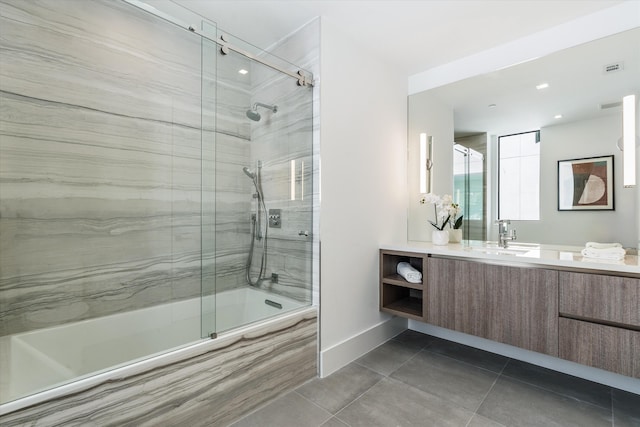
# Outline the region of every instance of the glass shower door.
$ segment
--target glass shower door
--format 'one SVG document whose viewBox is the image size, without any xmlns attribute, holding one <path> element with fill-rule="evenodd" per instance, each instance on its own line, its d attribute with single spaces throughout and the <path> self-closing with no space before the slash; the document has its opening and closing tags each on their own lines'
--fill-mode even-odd
<svg viewBox="0 0 640 427">
<path fill-rule="evenodd" d="M 216 320 L 215 316 L 216 302 L 216 265 L 215 261 L 216 217 L 216 134 L 217 72 L 218 44 L 207 38 L 202 38 L 201 85 L 202 122 L 201 155 L 201 266 L 201 338 L 212 336 L 216 331 Z M 202 20 L 202 33 L 214 40 L 218 34 L 215 24 Z"/>
<path fill-rule="evenodd" d="M 226 331 L 311 304 L 312 280 L 313 161 L 312 146 L 312 88 L 299 85 L 296 79 L 254 58 L 258 56 L 280 64 L 284 62 L 225 33 L 225 40 L 240 50 L 253 53 L 245 55 L 233 49 L 222 51 L 219 46 L 207 47 L 203 63 L 208 67 L 215 67 L 215 89 L 209 88 L 215 99 L 213 103 L 213 117 L 203 118 L 203 306 L 203 336 Z M 209 119 L 216 125 L 210 135 L 207 131 Z M 207 60 L 206 55 L 215 56 L 215 60 Z"/>
<path fill-rule="evenodd" d="M 463 146 L 459 144 L 454 144 L 454 191 L 453 196 L 454 202 L 461 206 L 464 218 L 463 223 L 463 239 L 468 240 L 485 240 L 484 211 L 484 159 L 482 154 L 472 149 Z"/>
</svg>

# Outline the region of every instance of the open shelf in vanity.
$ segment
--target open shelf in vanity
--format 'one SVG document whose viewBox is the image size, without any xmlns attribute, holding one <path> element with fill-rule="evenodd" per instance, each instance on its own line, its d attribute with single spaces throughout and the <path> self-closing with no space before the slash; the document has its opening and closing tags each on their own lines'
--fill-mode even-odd
<svg viewBox="0 0 640 427">
<path fill-rule="evenodd" d="M 422 255 L 408 252 L 388 250 L 380 250 L 380 310 L 384 312 L 418 320 L 424 320 L 425 310 L 425 298 L 426 294 L 425 289 L 426 255 Z M 423 275 L 421 283 L 410 283 L 397 273 L 397 265 L 401 262 L 408 262 Z"/>
</svg>

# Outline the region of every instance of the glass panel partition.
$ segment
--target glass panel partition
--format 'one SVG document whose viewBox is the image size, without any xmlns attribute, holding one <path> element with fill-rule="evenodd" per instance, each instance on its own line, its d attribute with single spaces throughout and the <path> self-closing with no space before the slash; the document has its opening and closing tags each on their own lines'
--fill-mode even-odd
<svg viewBox="0 0 640 427">
<path fill-rule="evenodd" d="M 484 168 L 483 155 L 475 150 L 465 147 L 459 144 L 454 144 L 454 163 L 453 167 L 454 177 L 454 191 L 453 196 L 454 202 L 460 205 L 462 209 L 463 221 L 463 239 L 468 240 L 485 240 L 484 219 L 484 205 L 485 201 L 484 190 Z"/>
<path fill-rule="evenodd" d="M 215 173 L 216 190 L 215 275 L 216 291 L 215 328 L 220 332 L 287 312 L 311 303 L 312 221 L 312 92 L 310 87 L 299 86 L 296 81 L 271 67 L 233 51 L 220 55 L 217 62 L 216 162 Z"/>
<path fill-rule="evenodd" d="M 70 0 L 30 2 L 8 0 L 0 3 L 0 42 L 3 57 L 0 80 L 2 111 L 0 131 L 0 341 L 1 354 L 0 399 L 4 402 L 200 340 L 201 223 L 201 37 L 126 3 Z"/>
<path fill-rule="evenodd" d="M 126 3 L 89 0 L 61 0 L 36 2 L 0 1 L 0 48 L 3 53 L 0 86 L 0 312 L 0 404 L 196 342 L 202 338 L 311 304 L 312 236 L 312 89 L 275 69 L 233 51 L 221 54 L 215 23 L 201 21 L 200 34 L 171 23 L 167 16 Z M 118 21 L 118 32 L 105 23 Z"/>
</svg>

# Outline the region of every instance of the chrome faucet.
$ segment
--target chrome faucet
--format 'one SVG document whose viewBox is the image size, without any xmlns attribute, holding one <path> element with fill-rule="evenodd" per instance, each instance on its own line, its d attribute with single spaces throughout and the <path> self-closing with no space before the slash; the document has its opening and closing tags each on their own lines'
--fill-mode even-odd
<svg viewBox="0 0 640 427">
<path fill-rule="evenodd" d="M 516 233 L 515 229 L 509 229 L 510 220 L 506 219 L 501 219 L 496 222 L 498 224 L 499 238 L 499 245 L 506 249 L 508 241 L 512 241 L 516 240 Z"/>
</svg>

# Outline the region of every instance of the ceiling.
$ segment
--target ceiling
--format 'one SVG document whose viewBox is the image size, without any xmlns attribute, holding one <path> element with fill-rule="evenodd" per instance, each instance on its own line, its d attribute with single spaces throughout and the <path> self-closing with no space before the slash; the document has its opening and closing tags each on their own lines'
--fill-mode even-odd
<svg viewBox="0 0 640 427">
<path fill-rule="evenodd" d="M 563 50 L 532 61 L 456 82 L 430 90 L 429 94 L 438 98 L 454 110 L 456 137 L 486 132 L 497 134 L 510 134 L 577 121 L 602 117 L 612 114 L 621 115 L 622 111 L 621 101 L 623 96 L 640 92 L 640 28 L 636 28 Z M 612 72 L 605 72 L 604 67 L 612 64 L 620 64 L 620 69 Z M 535 87 L 542 83 L 548 83 L 548 87 L 539 90 Z"/>
<path fill-rule="evenodd" d="M 177 3 L 217 23 L 219 28 L 259 47 L 265 48 L 294 31 L 317 16 L 321 16 L 326 24 L 338 27 L 356 43 L 384 60 L 397 65 L 398 69 L 408 76 L 555 26 L 618 4 L 623 0 L 398 0 L 321 0 L 172 0 Z"/>
</svg>

